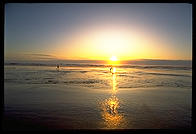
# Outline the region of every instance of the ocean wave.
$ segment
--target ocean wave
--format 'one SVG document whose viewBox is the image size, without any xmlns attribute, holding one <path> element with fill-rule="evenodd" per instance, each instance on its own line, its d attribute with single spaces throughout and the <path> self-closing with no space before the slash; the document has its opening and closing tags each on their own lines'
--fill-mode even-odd
<svg viewBox="0 0 196 134">
<path fill-rule="evenodd" d="M 170 65 L 137 65 L 127 64 L 123 64 L 121 65 L 114 65 L 115 67 L 120 68 L 128 68 L 145 69 L 162 69 L 179 70 L 190 70 L 193 68 L 190 66 L 186 66 Z M 104 68 L 111 67 L 111 65 L 99 64 L 62 64 L 61 67 L 97 67 Z M 31 66 L 47 66 L 56 67 L 56 64 L 52 64 L 36 63 L 5 63 L 5 65 L 14 65 Z"/>
<path fill-rule="evenodd" d="M 58 71 L 54 68 L 55 69 L 41 68 L 24 68 L 26 67 L 18 68 L 16 67 L 17 71 L 15 70 L 5 69 L 5 74 L 4 80 L 6 83 L 23 84 L 57 84 L 73 86 L 80 86 L 98 88 L 102 88 L 106 89 L 111 88 L 113 83 L 120 88 L 129 88 L 162 87 L 192 87 L 191 71 L 187 71 L 159 70 L 147 70 L 143 69 L 139 70 L 125 69 L 119 69 L 119 73 L 117 71 L 115 79 L 112 74 L 111 76 L 109 71 L 102 68 L 95 69 L 89 68 L 63 68 Z"/>
<path fill-rule="evenodd" d="M 58 79 L 54 79 L 50 77 L 46 77 L 46 78 L 37 79 L 33 78 L 24 78 L 23 80 L 21 79 L 10 79 L 8 78 L 4 79 L 6 83 L 28 84 L 56 84 L 69 85 L 74 86 L 72 85 L 79 86 L 89 87 L 98 88 L 112 88 L 112 80 L 108 80 L 92 79 L 80 79 L 70 80 Z M 165 79 L 152 79 L 150 78 L 146 79 L 142 79 L 135 77 L 127 78 L 127 77 L 122 79 L 119 77 L 116 82 L 117 89 L 118 88 L 139 88 L 158 87 L 169 87 L 186 88 L 190 88 L 192 87 L 192 83 L 191 81 L 183 80 L 169 79 L 171 80 Z"/>
<path fill-rule="evenodd" d="M 157 75 L 162 75 L 173 76 L 177 76 L 188 77 L 192 77 L 190 75 L 186 75 L 182 74 L 183 75 L 179 74 L 172 74 L 160 73 L 148 73 L 146 74 Z"/>
<path fill-rule="evenodd" d="M 146 72 L 139 71 L 134 73 L 137 74 L 144 75 L 142 74 L 149 75 L 160 75 L 169 76 L 173 76 L 186 77 L 193 77 L 191 75 L 181 74 L 176 74 L 162 73 L 156 73 L 148 72 L 150 73 Z"/>
<path fill-rule="evenodd" d="M 65 81 L 62 83 L 71 84 L 91 84 L 100 83 L 102 81 L 98 80 L 83 80 L 79 81 Z"/>
</svg>

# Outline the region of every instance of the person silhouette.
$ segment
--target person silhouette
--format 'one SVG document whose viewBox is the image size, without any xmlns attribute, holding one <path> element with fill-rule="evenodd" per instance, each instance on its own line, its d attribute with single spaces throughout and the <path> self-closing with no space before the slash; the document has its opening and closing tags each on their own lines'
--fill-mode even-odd
<svg viewBox="0 0 196 134">
<path fill-rule="evenodd" d="M 59 72 L 59 67 L 60 67 L 58 63 L 56 68 Z"/>
<path fill-rule="evenodd" d="M 113 67 L 110 67 L 110 71 L 112 74 L 112 71 Z"/>
<path fill-rule="evenodd" d="M 57 63 L 57 68 L 59 68 L 59 65 Z"/>
</svg>

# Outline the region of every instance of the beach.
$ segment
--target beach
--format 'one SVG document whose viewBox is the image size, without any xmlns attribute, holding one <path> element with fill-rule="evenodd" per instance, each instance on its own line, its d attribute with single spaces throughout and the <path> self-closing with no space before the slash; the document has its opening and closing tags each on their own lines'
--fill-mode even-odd
<svg viewBox="0 0 196 134">
<path fill-rule="evenodd" d="M 162 129 L 191 128 L 192 108 L 192 68 L 171 66 L 126 66 L 116 67 L 116 73 L 111 73 L 108 66 L 96 66 L 92 65 L 82 66 L 63 66 L 58 70 L 53 66 L 35 66 L 13 65 L 4 65 L 4 73 L 4 129 L 7 130 L 55 130 L 78 129 Z"/>
</svg>

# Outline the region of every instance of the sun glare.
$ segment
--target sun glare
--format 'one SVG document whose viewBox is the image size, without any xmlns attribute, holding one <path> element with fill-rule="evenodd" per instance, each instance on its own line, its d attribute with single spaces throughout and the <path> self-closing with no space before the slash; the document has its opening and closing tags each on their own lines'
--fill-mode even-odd
<svg viewBox="0 0 196 134">
<path fill-rule="evenodd" d="M 116 56 L 112 56 L 108 62 L 109 64 L 114 65 L 119 64 L 119 58 L 118 60 Z"/>
<path fill-rule="evenodd" d="M 117 57 L 115 56 L 113 56 L 109 59 L 112 61 L 117 61 Z"/>
</svg>

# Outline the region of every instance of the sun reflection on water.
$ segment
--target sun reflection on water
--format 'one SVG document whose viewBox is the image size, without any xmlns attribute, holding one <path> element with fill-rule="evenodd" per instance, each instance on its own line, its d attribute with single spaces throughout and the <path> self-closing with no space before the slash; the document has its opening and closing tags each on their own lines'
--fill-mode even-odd
<svg viewBox="0 0 196 134">
<path fill-rule="evenodd" d="M 117 93 L 117 89 L 116 86 L 117 86 L 116 79 L 116 74 L 114 74 L 116 73 L 112 74 L 112 93 L 115 94 Z"/>
<path fill-rule="evenodd" d="M 104 120 L 104 124 L 105 128 L 119 128 L 123 120 L 123 115 L 118 113 L 118 110 L 116 110 L 120 107 L 119 105 L 119 101 L 117 97 L 115 96 L 113 96 L 109 98 L 104 100 L 102 103 L 102 119 Z"/>
<path fill-rule="evenodd" d="M 118 113 L 120 112 L 118 110 L 120 106 L 120 102 L 119 100 L 116 96 L 117 91 L 118 87 L 117 89 L 116 72 L 116 68 L 113 68 L 114 71 L 115 69 L 115 73 L 111 73 L 112 75 L 112 94 L 110 98 L 106 99 L 105 100 L 101 102 L 101 111 L 102 109 L 101 115 L 104 122 L 103 121 L 104 127 L 104 128 L 108 129 L 123 128 L 126 126 L 126 122 L 124 117 L 122 113 Z"/>
</svg>

